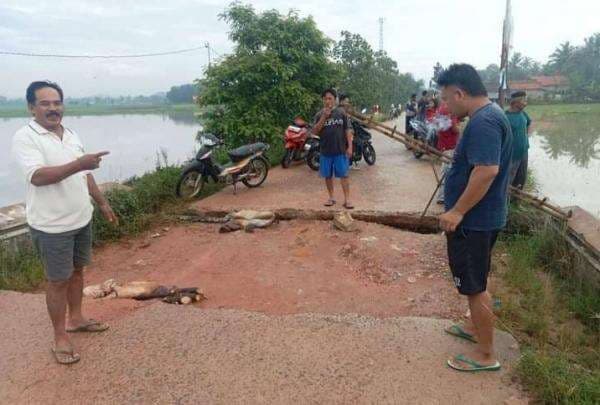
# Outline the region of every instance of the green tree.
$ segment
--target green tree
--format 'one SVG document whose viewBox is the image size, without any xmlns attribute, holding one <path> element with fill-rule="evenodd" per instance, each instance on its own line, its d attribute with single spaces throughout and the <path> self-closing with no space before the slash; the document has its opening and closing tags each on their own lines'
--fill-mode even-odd
<svg viewBox="0 0 600 405">
<path fill-rule="evenodd" d="M 229 37 L 236 44 L 234 53 L 205 71 L 205 79 L 197 81 L 203 88 L 200 104 L 207 107 L 204 124 L 205 130 L 223 136 L 233 145 L 259 140 L 272 142 L 282 133 L 285 126 L 297 113 L 310 119 L 319 107 L 321 91 L 337 82 L 337 69 L 329 59 L 330 41 L 317 27 L 312 18 L 300 18 L 294 10 L 283 16 L 276 9 L 257 14 L 252 6 L 234 3 L 219 17 L 230 25 Z"/>
<path fill-rule="evenodd" d="M 356 107 L 369 107 L 377 103 L 385 108 L 393 104 L 400 104 L 408 98 L 411 92 L 415 92 L 422 86 L 422 82 L 415 80 L 411 74 L 400 74 L 397 63 L 383 51 L 375 52 L 365 39 L 359 35 L 346 31 L 342 31 L 340 40 L 335 45 L 333 49 L 333 55 L 339 67 L 341 74 L 341 79 L 338 86 L 344 93 L 349 93 Z"/>
<path fill-rule="evenodd" d="M 569 41 L 568 41 L 561 44 L 550 56 L 548 65 L 553 73 L 561 73 L 566 72 L 571 65 L 573 55 L 576 49 L 575 47 L 571 45 Z"/>
<path fill-rule="evenodd" d="M 170 90 L 167 92 L 166 96 L 169 101 L 174 104 L 188 103 L 192 103 L 194 96 L 198 95 L 198 87 L 193 84 L 186 84 L 179 86 L 172 86 Z"/>
</svg>

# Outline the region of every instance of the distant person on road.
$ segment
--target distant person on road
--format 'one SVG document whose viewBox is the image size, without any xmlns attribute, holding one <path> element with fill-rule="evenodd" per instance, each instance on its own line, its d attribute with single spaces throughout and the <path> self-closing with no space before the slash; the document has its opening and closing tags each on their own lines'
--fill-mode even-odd
<svg viewBox="0 0 600 405">
<path fill-rule="evenodd" d="M 338 98 L 339 106 L 343 109 L 347 116 L 350 124 L 349 128 L 352 132 L 353 136 L 353 152 L 355 151 L 357 139 L 356 134 L 356 127 L 358 123 L 350 117 L 351 102 L 348 95 L 344 94 L 340 94 Z M 354 162 L 352 157 L 349 157 L 349 163 L 350 167 L 354 170 L 360 170 L 358 162 Z"/>
<path fill-rule="evenodd" d="M 340 179 L 344 195 L 344 208 L 349 209 L 354 208 L 350 200 L 350 188 L 348 176 L 349 168 L 349 162 L 353 152 L 353 134 L 351 124 L 343 108 L 336 107 L 337 92 L 332 89 L 327 89 L 322 93 L 323 109 L 316 114 L 314 118 L 313 133 L 320 136 L 320 174 L 325 180 L 329 198 L 324 205 L 330 207 L 335 205 L 333 176 Z"/>
<path fill-rule="evenodd" d="M 412 134 L 413 130 L 411 123 L 413 119 L 417 116 L 418 109 L 416 97 L 416 94 L 412 94 L 409 100 L 406 104 L 405 111 L 405 130 L 406 134 Z"/>
<path fill-rule="evenodd" d="M 449 170 L 445 185 L 445 213 L 440 216 L 440 226 L 446 232 L 449 264 L 456 286 L 460 294 L 467 296 L 471 315 L 468 323 L 451 325 L 445 332 L 475 343 L 474 347 L 463 354 L 456 354 L 446 363 L 454 369 L 471 372 L 500 369 L 494 350 L 494 327 L 495 317 L 492 311 L 492 301 L 487 289 L 487 280 L 491 262 L 493 248 L 499 232 L 506 225 L 507 211 L 507 192 L 512 149 L 512 135 L 509 122 L 502 110 L 488 99 L 486 90 L 479 75 L 471 65 L 455 63 L 442 72 L 437 81 L 441 89 L 442 98 L 446 102 L 451 113 L 459 119 L 469 116 L 469 121 L 456 147 L 453 164 Z"/>
<path fill-rule="evenodd" d="M 510 184 L 516 188 L 523 189 L 527 180 L 529 137 L 529 130 L 532 121 L 529 116 L 524 110 L 527 105 L 527 97 L 525 91 L 518 91 L 511 94 L 510 107 L 506 111 L 506 115 L 510 123 L 513 136 L 513 150 L 510 177 Z"/>
<path fill-rule="evenodd" d="M 110 152 L 86 154 L 79 138 L 75 132 L 61 124 L 64 110 L 62 89 L 53 82 L 37 81 L 30 84 L 26 92 L 28 107 L 33 119 L 25 126 L 16 132 L 13 139 L 13 154 L 23 170 L 26 187 L 26 214 L 32 240 L 41 258 L 47 280 L 46 301 L 54 332 L 54 346 L 52 350 L 57 363 L 70 364 L 80 360 L 80 356 L 75 350 L 68 333 L 75 332 L 101 332 L 108 329 L 108 325 L 85 317 L 82 312 L 83 278 L 83 268 L 90 263 L 92 239 L 92 218 L 93 208 L 90 197 L 94 199 L 105 219 L 117 225 L 118 219 L 97 186 L 91 171 L 98 168 L 103 156 Z"/>
<path fill-rule="evenodd" d="M 442 129 L 438 130 L 437 137 L 437 143 L 436 148 L 450 158 L 452 158 L 454 154 L 454 150 L 457 144 L 459 135 L 458 118 L 451 113 L 446 102 L 442 101 L 436 113 L 437 119 L 443 123 Z M 443 188 L 445 181 L 443 181 L 437 195 L 437 203 L 441 205 L 444 204 L 444 190 Z M 452 164 L 443 162 L 442 167 L 442 180 L 446 176 Z"/>
<path fill-rule="evenodd" d="M 426 116 L 426 112 L 430 101 L 428 95 L 428 91 L 424 90 L 417 104 L 417 119 L 421 121 L 425 122 Z"/>
</svg>

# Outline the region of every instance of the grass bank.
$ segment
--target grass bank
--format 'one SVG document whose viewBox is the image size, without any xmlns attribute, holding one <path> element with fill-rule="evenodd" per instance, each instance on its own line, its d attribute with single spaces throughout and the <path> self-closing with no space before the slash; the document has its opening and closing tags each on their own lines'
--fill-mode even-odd
<svg viewBox="0 0 600 405">
<path fill-rule="evenodd" d="M 131 179 L 125 183 L 126 188 L 116 188 L 105 193 L 106 197 L 119 218 L 120 222 L 118 226 L 114 226 L 105 221 L 97 210 L 94 211 L 93 226 L 93 237 L 95 245 L 117 240 L 124 237 L 137 235 L 162 221 L 167 221 L 170 214 L 176 213 L 185 208 L 186 203 L 175 197 L 175 188 L 181 171 L 181 167 L 171 166 L 162 166 L 152 172 Z M 39 286 L 45 280 L 42 266 L 36 253 L 30 248 L 24 248 L 15 253 L 0 245 L 0 290 L 30 291 Z M 205 197 L 219 190 L 221 185 L 209 184 L 204 187 L 201 197 Z"/>
<path fill-rule="evenodd" d="M 502 305 L 499 315 L 501 325 L 516 337 L 521 344 L 523 354 L 518 365 L 517 372 L 523 383 L 537 399 L 544 403 L 561 404 L 600 404 L 600 290 L 575 276 L 575 269 L 585 266 L 583 260 L 574 254 L 556 228 L 533 210 L 521 207 L 512 209 L 508 229 L 499 245 L 499 251 L 506 254 L 498 259 L 498 276 L 501 281 L 496 295 L 500 297 Z"/>
<path fill-rule="evenodd" d="M 561 117 L 570 116 L 576 119 L 578 114 L 591 114 L 600 115 L 600 103 L 594 104 L 565 104 L 529 105 L 526 110 L 533 120 L 546 120 Z"/>
<path fill-rule="evenodd" d="M 189 112 L 191 113 L 200 111 L 197 105 L 193 104 L 159 105 L 69 105 L 68 102 L 65 106 L 65 116 L 78 116 L 101 115 L 124 114 L 164 114 L 182 112 Z M 30 115 L 25 104 L 21 107 L 0 107 L 0 118 L 30 117 Z"/>
</svg>

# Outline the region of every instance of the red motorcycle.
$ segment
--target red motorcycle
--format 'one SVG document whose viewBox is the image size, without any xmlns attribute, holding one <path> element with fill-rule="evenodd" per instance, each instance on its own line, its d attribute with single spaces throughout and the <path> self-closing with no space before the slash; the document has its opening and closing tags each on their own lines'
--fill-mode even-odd
<svg viewBox="0 0 600 405">
<path fill-rule="evenodd" d="M 283 157 L 281 164 L 283 168 L 288 168 L 293 161 L 305 160 L 308 153 L 309 147 L 307 144 L 307 139 L 309 138 L 310 128 L 307 122 L 300 117 L 296 117 L 293 122 L 293 124 L 287 127 L 284 138 L 286 151 Z"/>
</svg>

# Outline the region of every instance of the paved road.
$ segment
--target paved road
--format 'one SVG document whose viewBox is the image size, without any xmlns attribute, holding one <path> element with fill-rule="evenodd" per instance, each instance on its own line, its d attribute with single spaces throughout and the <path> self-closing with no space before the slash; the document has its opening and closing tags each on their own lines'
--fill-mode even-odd
<svg viewBox="0 0 600 405">
<path fill-rule="evenodd" d="M 207 305 L 185 307 L 128 300 L 86 301 L 88 313 L 110 322 L 112 328 L 104 334 L 73 336 L 83 360 L 70 368 L 55 364 L 50 353 L 51 333 L 43 295 L 0 292 L 0 403 L 143 403 L 285 403 L 503 404 L 505 400 L 522 395 L 510 379 L 518 353 L 514 340 L 507 333 L 497 332 L 498 354 L 505 368 L 499 373 L 468 375 L 452 371 L 445 366 L 446 358 L 467 349 L 467 344 L 442 333 L 449 320 L 413 317 L 409 315 L 450 316 L 446 307 L 458 308 L 447 273 L 431 252 L 443 252 L 443 239 L 438 235 L 416 235 L 375 224 L 361 224 L 361 234 L 335 234 L 327 224 L 288 223 L 251 234 L 239 233 L 219 235 L 215 225 L 176 226 L 149 246 L 143 245 L 144 237 L 99 249 L 86 277 L 96 282 L 112 276 L 124 280 L 145 279 L 150 276 L 164 283 L 195 283 L 207 289 Z M 422 210 L 435 185 L 430 163 L 416 160 L 398 143 L 376 135 L 374 139 L 379 158 L 376 166 L 351 173 L 356 206 L 360 209 L 411 212 Z M 229 189 L 196 204 L 202 208 L 320 208 L 325 197 L 320 179 L 304 165 L 285 170 L 274 169 L 264 187 L 256 190 L 243 190 L 235 197 Z M 436 310 L 434 305 L 445 304 L 444 310 Z"/>
<path fill-rule="evenodd" d="M 444 335 L 442 329 L 449 321 L 421 318 L 396 318 L 378 319 L 366 316 L 311 314 L 272 316 L 236 310 L 201 310 L 155 303 L 113 323 L 111 330 L 99 335 L 76 336 L 76 341 L 86 356 L 80 363 L 70 367 L 56 366 L 50 357 L 46 338 L 50 333 L 42 296 L 2 292 L 0 296 L 3 317 L 19 321 L 8 324 L 5 318 L 0 333 L 2 361 L 0 365 L 0 403 L 88 404 L 93 403 L 185 404 L 200 403 L 278 403 L 282 404 L 303 403 L 503 404 L 506 399 L 519 395 L 518 388 L 510 383 L 509 371 L 519 352 L 510 348 L 515 342 L 505 333 L 497 333 L 501 361 L 507 366 L 504 371 L 494 374 L 467 375 L 452 371 L 443 365 L 447 356 L 465 349 L 468 344 Z"/>
<path fill-rule="evenodd" d="M 350 175 L 352 201 L 358 210 L 376 210 L 392 212 L 422 212 L 436 186 L 431 162 L 426 158 L 418 160 L 400 143 L 372 130 L 374 146 L 377 154 L 377 160 L 375 166 L 368 166 L 364 161 L 360 163 L 360 170 L 352 170 Z M 232 210 L 238 208 L 270 209 L 283 208 L 321 209 L 328 196 L 322 179 L 304 163 L 295 163 L 288 169 L 275 168 L 271 170 L 265 183 L 258 189 L 248 189 L 240 184 L 237 195 L 233 195 L 233 190 L 230 186 L 222 192 L 200 201 L 195 205 L 200 209 L 221 209 Z M 336 192 L 339 203 L 344 202 L 340 184 L 336 182 Z M 440 212 L 440 208 L 434 203 L 429 213 Z"/>
</svg>

